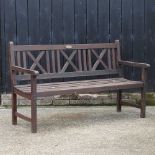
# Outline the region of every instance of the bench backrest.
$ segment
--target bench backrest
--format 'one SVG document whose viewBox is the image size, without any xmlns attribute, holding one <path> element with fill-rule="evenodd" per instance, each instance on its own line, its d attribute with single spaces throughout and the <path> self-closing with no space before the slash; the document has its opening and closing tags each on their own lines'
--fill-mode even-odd
<svg viewBox="0 0 155 155">
<path fill-rule="evenodd" d="M 119 41 L 115 41 L 115 43 L 107 43 L 87 44 L 83 44 L 61 45 L 15 45 L 11 41 L 9 45 L 10 47 L 10 66 L 18 66 L 34 70 L 38 70 L 40 74 L 37 79 L 61 78 L 71 77 L 90 76 L 103 75 L 118 74 L 118 59 L 120 59 L 120 48 Z M 15 75 L 17 80 L 28 80 L 30 77 L 27 75 L 18 73 L 20 74 Z"/>
</svg>

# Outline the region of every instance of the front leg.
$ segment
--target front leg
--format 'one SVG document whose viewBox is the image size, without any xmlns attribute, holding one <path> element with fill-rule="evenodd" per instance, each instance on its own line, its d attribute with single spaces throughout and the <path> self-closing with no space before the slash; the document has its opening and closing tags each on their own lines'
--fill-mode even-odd
<svg viewBox="0 0 155 155">
<path fill-rule="evenodd" d="M 141 101 L 140 105 L 141 103 L 140 108 L 141 109 L 140 116 L 141 118 L 145 118 L 146 107 L 145 94 L 145 89 L 143 88 L 141 88 Z"/>
<path fill-rule="evenodd" d="M 16 95 L 13 91 L 12 96 L 12 123 L 13 125 L 17 125 L 17 118 L 16 114 L 17 110 L 17 93 Z"/>
<path fill-rule="evenodd" d="M 121 105 L 122 95 L 122 91 L 120 89 L 117 93 L 117 112 L 121 112 Z"/>
<path fill-rule="evenodd" d="M 37 82 L 36 75 L 31 75 L 31 129 L 32 133 L 36 133 L 37 131 L 37 102 L 36 104 L 37 99 L 36 95 L 37 87 Z"/>
</svg>

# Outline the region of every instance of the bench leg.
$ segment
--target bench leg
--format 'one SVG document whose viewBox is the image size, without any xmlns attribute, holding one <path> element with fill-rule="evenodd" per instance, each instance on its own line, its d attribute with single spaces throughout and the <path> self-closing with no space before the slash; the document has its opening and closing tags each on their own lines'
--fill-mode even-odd
<svg viewBox="0 0 155 155">
<path fill-rule="evenodd" d="M 36 133 L 37 131 L 37 112 L 36 99 L 31 99 L 31 131 L 32 133 Z"/>
<path fill-rule="evenodd" d="M 141 103 L 140 107 L 141 109 L 140 116 L 141 118 L 145 118 L 146 105 L 145 100 L 145 92 L 144 88 L 141 88 Z"/>
<path fill-rule="evenodd" d="M 17 110 L 17 94 L 13 93 L 12 94 L 12 123 L 13 125 L 17 125 L 17 118 L 16 114 Z"/>
<path fill-rule="evenodd" d="M 2 103 L 2 94 L 0 92 L 0 106 Z"/>
<path fill-rule="evenodd" d="M 121 112 L 121 105 L 122 95 L 122 91 L 120 89 L 117 93 L 117 112 Z"/>
</svg>

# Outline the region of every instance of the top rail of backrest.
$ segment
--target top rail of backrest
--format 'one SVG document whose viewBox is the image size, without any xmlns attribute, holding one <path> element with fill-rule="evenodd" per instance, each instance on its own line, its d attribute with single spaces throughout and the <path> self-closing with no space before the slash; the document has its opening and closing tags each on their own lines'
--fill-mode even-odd
<svg viewBox="0 0 155 155">
<path fill-rule="evenodd" d="M 117 48 L 117 44 L 115 43 L 103 43 L 87 44 L 74 44 L 58 45 L 14 45 L 11 41 L 12 46 L 13 44 L 12 49 L 14 51 L 36 51 L 51 50 L 57 50 L 72 49 L 93 49 L 97 48 L 95 49 L 110 48 L 108 49 L 113 48 Z"/>
</svg>

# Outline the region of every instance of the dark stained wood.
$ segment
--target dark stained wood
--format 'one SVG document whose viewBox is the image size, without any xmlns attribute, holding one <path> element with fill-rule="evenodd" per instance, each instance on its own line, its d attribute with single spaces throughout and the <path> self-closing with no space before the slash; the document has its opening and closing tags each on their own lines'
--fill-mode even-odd
<svg viewBox="0 0 155 155">
<path fill-rule="evenodd" d="M 19 95 L 27 99 L 31 100 L 31 94 L 23 92 L 19 90 L 14 87 L 14 92 Z"/>
<path fill-rule="evenodd" d="M 82 59 L 81 50 L 78 50 L 78 61 L 79 71 L 82 71 Z"/>
<path fill-rule="evenodd" d="M 38 56 L 36 59 L 30 52 L 27 52 L 28 55 L 33 61 L 34 62 L 30 68 L 32 70 L 33 70 L 37 67 L 35 66 L 39 67 L 39 69 L 43 72 L 41 73 L 46 73 L 46 71 L 39 62 L 43 56 L 45 52 L 43 50 Z"/>
<path fill-rule="evenodd" d="M 54 70 L 52 70 L 54 74 L 56 72 L 56 68 L 55 55 L 55 51 L 53 51 L 52 54 L 52 68 Z"/>
<path fill-rule="evenodd" d="M 58 67 L 58 71 L 59 73 L 61 69 L 60 58 L 60 51 L 57 51 L 57 63 Z"/>
<path fill-rule="evenodd" d="M 12 124 L 15 125 L 17 124 L 17 118 L 16 114 L 17 110 L 17 95 L 14 93 L 12 93 Z"/>
<path fill-rule="evenodd" d="M 63 95 L 77 93 L 97 93 L 105 91 L 110 91 L 114 90 L 117 91 L 117 111 L 120 112 L 122 103 L 122 90 L 139 88 L 141 91 L 141 103 L 140 107 L 141 111 L 140 117 L 145 117 L 145 91 L 146 87 L 147 69 L 151 66 L 148 64 L 121 60 L 120 47 L 119 41 L 115 41 L 115 43 L 90 44 L 55 45 L 15 45 L 11 42 L 9 47 L 10 53 L 10 71 L 12 80 L 12 105 L 13 103 L 12 112 L 12 119 L 13 124 L 17 124 L 17 116 L 23 119 L 31 122 L 31 131 L 36 134 L 37 130 L 37 107 L 36 103 L 37 97 L 46 97 L 56 95 Z M 139 81 L 128 80 L 120 76 L 119 71 L 122 65 L 127 65 L 131 67 L 137 67 L 141 69 L 141 80 Z M 17 94 L 31 100 L 31 119 L 17 112 L 16 97 Z M 51 82 L 45 83 L 43 80 L 48 79 L 54 79 L 57 78 L 67 78 L 70 80 L 63 82 Z M 30 81 L 30 84 L 19 85 L 15 81 L 23 81 L 21 80 Z M 92 76 L 97 76 L 100 75 L 104 76 L 106 78 L 98 79 L 88 79 Z M 27 68 L 27 57 L 31 58 L 31 63 Z M 83 77 L 87 76 L 87 80 L 79 80 L 75 78 Z M 44 56 L 46 59 L 45 65 L 40 64 Z M 68 78 L 73 77 L 77 80 L 73 81 Z M 115 75 L 115 78 L 110 78 L 109 74 L 110 75 Z M 95 61 L 91 61 L 93 56 L 96 58 Z M 41 78 L 43 83 L 37 83 Z M 23 68 L 21 61 L 23 57 Z M 17 61 L 17 65 L 13 64 Z M 63 56 L 64 61 L 61 60 Z M 74 61 L 77 56 L 76 62 Z"/>
<path fill-rule="evenodd" d="M 36 75 L 31 75 L 31 129 L 32 133 L 36 133 L 37 131 L 37 106 L 36 103 L 37 105 L 36 101 L 37 97 L 36 93 L 37 89 L 37 80 Z"/>
<path fill-rule="evenodd" d="M 26 54 L 27 53 L 23 52 L 23 67 L 26 68 L 27 68 L 27 67 Z"/>
<path fill-rule="evenodd" d="M 141 118 L 145 118 L 146 107 L 145 94 L 145 89 L 143 88 L 141 88 L 141 101 L 140 105 L 141 103 L 140 107 L 141 111 L 140 116 Z"/>
<path fill-rule="evenodd" d="M 52 95 L 56 95 L 61 94 L 61 95 L 65 94 L 76 93 L 74 92 L 81 93 L 89 93 L 107 91 L 115 89 L 115 90 L 133 88 L 139 88 L 143 87 L 144 83 L 139 81 L 132 81 L 122 78 L 114 78 L 110 79 L 99 79 L 89 80 L 75 81 L 65 82 L 53 83 L 37 84 L 37 96 L 43 97 L 46 93 L 48 93 Z M 30 94 L 31 92 L 31 85 L 19 85 L 21 86 L 16 86 L 14 87 L 20 91 L 25 92 Z"/>
<path fill-rule="evenodd" d="M 119 62 L 118 60 L 119 64 L 126 65 L 133 67 L 147 68 L 150 68 L 150 65 L 146 63 L 140 63 L 128 61 L 119 60 Z"/>
<path fill-rule="evenodd" d="M 84 71 L 87 71 L 87 65 L 86 54 L 86 50 L 83 50 L 83 61 L 84 67 Z"/>
<path fill-rule="evenodd" d="M 118 73 L 118 70 L 114 69 L 116 70 L 110 70 L 106 69 L 108 70 L 104 70 L 90 71 L 85 71 L 69 72 L 65 72 L 55 73 L 51 73 L 39 74 L 37 78 L 38 79 L 51 79 L 60 78 L 64 77 L 62 78 L 72 77 L 76 77 L 91 76 L 108 75 L 106 74 L 111 75 L 118 75 L 119 71 Z M 30 80 L 30 76 L 28 75 L 16 75 L 16 80 L 21 81 L 26 80 Z"/>
<path fill-rule="evenodd" d="M 109 48 L 108 52 L 107 56 L 108 54 L 108 68 L 111 69 L 112 68 L 111 63 L 111 57 L 112 59 L 111 54 L 111 50 Z"/>
<path fill-rule="evenodd" d="M 20 52 L 17 52 L 17 66 L 20 66 L 21 68 L 21 59 Z"/>
<path fill-rule="evenodd" d="M 50 56 L 48 51 L 46 51 L 46 62 L 47 72 L 50 73 Z"/>
<path fill-rule="evenodd" d="M 92 50 L 88 49 L 88 66 L 89 70 L 92 70 L 92 64 L 91 51 Z"/>
<path fill-rule="evenodd" d="M 121 60 L 121 53 L 120 48 L 120 44 L 119 40 L 116 40 L 115 42 L 117 50 L 117 59 L 118 61 Z"/>
<path fill-rule="evenodd" d="M 115 69 L 116 69 L 116 54 L 113 48 L 112 51 L 112 68 Z"/>
<path fill-rule="evenodd" d="M 74 57 L 77 51 L 74 50 L 68 58 L 67 54 L 65 52 L 61 50 L 61 54 L 65 57 L 66 61 L 66 62 L 63 67 L 61 71 L 61 73 L 66 71 L 67 68 L 69 64 L 73 67 L 75 71 L 78 71 L 78 69 L 72 61 L 72 60 Z"/>
<path fill-rule="evenodd" d="M 154 66 L 154 47 L 155 49 L 154 40 L 154 36 L 155 32 L 154 27 L 155 23 L 154 8 L 154 0 L 148 0 L 150 1 L 142 0 L 89 0 L 87 3 L 87 0 L 46 0 L 42 1 L 38 0 L 1 0 L 0 10 L 1 12 L 1 51 L 0 56 L 2 69 L 1 72 L 1 80 L 0 81 L 3 86 L 2 89 L 4 92 L 10 90 L 7 77 L 8 77 L 8 42 L 12 41 L 16 44 L 20 45 L 27 44 L 64 44 L 79 43 L 98 42 L 111 42 L 116 39 L 120 39 L 122 45 L 121 48 L 121 52 L 124 60 L 139 61 L 146 61 Z M 152 92 L 155 86 L 154 74 L 155 72 L 153 67 L 151 67 L 151 72 L 149 72 L 149 90 Z M 125 72 L 126 77 L 133 78 L 141 74 L 131 68 Z M 42 63 L 45 60 L 41 60 L 41 65 L 45 66 L 46 64 Z M 29 60 L 27 60 L 27 61 L 29 65 Z M 93 62 L 94 58 L 92 58 Z"/>
<path fill-rule="evenodd" d="M 15 113 L 16 117 L 18 117 L 29 122 L 31 122 L 31 118 L 27 117 L 22 114 L 18 112 Z"/>
<path fill-rule="evenodd" d="M 20 72 L 29 74 L 38 75 L 39 73 L 39 72 L 35 70 L 27 69 L 21 67 L 15 66 L 11 66 L 11 70 L 18 72 Z"/>
<path fill-rule="evenodd" d="M 106 52 L 106 50 L 103 50 L 100 54 L 99 56 L 94 49 L 93 51 L 92 49 L 92 53 L 96 56 L 97 60 L 93 67 L 93 70 L 97 70 L 96 69 L 100 62 L 104 68 L 107 69 L 108 69 L 108 67 L 102 60 L 102 59 Z M 108 60 L 108 64 L 109 62 L 111 60 Z M 109 67 L 109 69 L 110 69 L 110 68 Z"/>
<path fill-rule="evenodd" d="M 65 45 L 17 45 L 13 47 L 13 50 L 16 51 L 30 51 L 32 52 L 35 51 L 33 52 L 38 51 L 42 51 L 53 50 L 57 50 L 57 51 L 66 49 L 68 45 L 67 44 Z M 96 49 L 96 48 L 101 49 L 116 48 L 117 48 L 117 45 L 114 43 L 98 43 L 94 44 L 69 44 L 70 47 L 73 47 L 71 49 Z"/>
<path fill-rule="evenodd" d="M 117 112 L 121 112 L 121 106 L 122 94 L 121 90 L 120 89 L 117 93 Z"/>
</svg>

